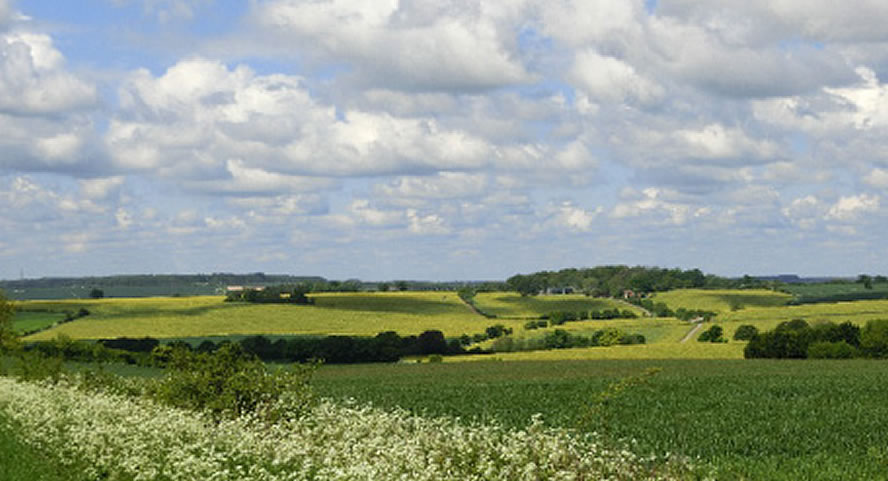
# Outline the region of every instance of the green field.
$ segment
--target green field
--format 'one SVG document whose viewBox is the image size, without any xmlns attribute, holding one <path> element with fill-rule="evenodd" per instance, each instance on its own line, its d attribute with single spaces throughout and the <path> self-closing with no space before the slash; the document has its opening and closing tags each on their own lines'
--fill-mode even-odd
<svg viewBox="0 0 888 481">
<path fill-rule="evenodd" d="M 314 384 L 320 394 L 336 398 L 352 398 L 386 408 L 397 406 L 430 416 L 455 416 L 465 420 L 495 421 L 520 428 L 537 412 L 550 426 L 581 427 L 589 405 L 613 382 L 655 366 L 663 370 L 647 383 L 630 389 L 607 405 L 589 426 L 615 439 L 634 439 L 637 453 L 682 453 L 712 464 L 717 469 L 717 479 L 787 480 L 886 479 L 888 472 L 888 383 L 888 363 L 877 361 L 826 362 L 822 361 L 750 361 L 627 360 L 610 361 L 486 362 L 459 364 L 325 366 L 316 374 Z"/>
<path fill-rule="evenodd" d="M 266 334 L 322 335 L 331 334 L 372 336 L 383 331 L 392 330 L 404 335 L 417 334 L 430 329 L 439 329 L 449 336 L 482 332 L 493 322 L 474 313 L 452 292 L 408 292 L 404 293 L 333 293 L 312 295 L 316 305 L 307 306 L 293 305 L 225 303 L 221 297 L 153 298 L 46 301 L 23 301 L 20 305 L 29 310 L 42 309 L 57 311 L 76 310 L 83 306 L 92 313 L 88 316 L 32 336 L 26 340 L 45 340 L 63 334 L 75 339 L 90 339 L 124 337 L 142 337 L 171 338 Z M 519 328 L 522 322 L 500 321 L 508 327 Z"/>
<path fill-rule="evenodd" d="M 52 311 L 46 312 L 17 311 L 13 320 L 13 328 L 18 334 L 26 333 L 48 328 L 65 319 L 66 313 Z"/>
<path fill-rule="evenodd" d="M 829 283 L 795 284 L 789 284 L 782 287 L 783 290 L 795 296 L 795 302 L 802 304 L 808 303 L 829 302 L 882 299 L 888 298 L 888 283 L 872 283 L 869 289 L 862 283 L 844 282 L 831 282 Z"/>
<path fill-rule="evenodd" d="M 773 307 L 780 307 L 785 305 L 792 299 L 792 295 L 766 290 L 714 290 L 692 289 L 682 289 L 655 294 L 653 298 L 653 302 L 663 302 L 671 309 L 676 310 L 680 308 L 702 310 L 716 312 L 720 314 L 750 308 Z"/>
<path fill-rule="evenodd" d="M 506 292 L 482 292 L 475 295 L 475 302 L 479 309 L 488 314 L 494 315 L 499 318 L 536 319 L 555 311 L 567 311 L 574 312 L 609 309 L 631 310 L 641 316 L 641 310 L 636 307 L 623 302 L 610 299 L 593 298 L 578 294 L 530 296 L 522 296 L 516 293 Z"/>
</svg>

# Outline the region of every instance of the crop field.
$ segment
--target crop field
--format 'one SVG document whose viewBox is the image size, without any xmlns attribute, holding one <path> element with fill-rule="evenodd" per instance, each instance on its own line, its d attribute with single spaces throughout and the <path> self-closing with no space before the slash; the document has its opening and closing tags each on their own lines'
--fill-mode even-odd
<svg viewBox="0 0 888 481">
<path fill-rule="evenodd" d="M 577 294 L 560 295 L 524 296 L 515 293 L 505 292 L 482 292 L 475 295 L 475 301 L 478 307 L 486 313 L 495 315 L 499 318 L 512 318 L 535 319 L 554 311 L 568 311 L 573 312 L 610 309 L 631 310 L 641 315 L 641 310 L 629 304 L 609 299 L 593 298 Z"/>
<path fill-rule="evenodd" d="M 792 299 L 792 295 L 768 290 L 713 290 L 691 289 L 681 289 L 656 294 L 652 299 L 656 302 L 662 302 L 674 310 L 680 308 L 705 310 L 719 313 L 723 313 L 756 307 L 780 307 L 785 305 Z"/>
<path fill-rule="evenodd" d="M 142 337 L 171 338 L 259 334 L 282 335 L 289 334 L 310 335 L 335 334 L 372 336 L 383 331 L 392 330 L 404 335 L 417 334 L 430 329 L 439 329 L 449 336 L 482 332 L 492 321 L 474 313 L 452 292 L 409 292 L 405 293 L 333 293 L 311 295 L 315 302 L 312 306 L 228 303 L 219 297 L 152 298 L 46 301 L 24 301 L 20 304 L 27 310 L 44 309 L 60 312 L 84 307 L 92 313 L 88 316 L 32 336 L 27 340 L 45 340 L 63 334 L 75 339 L 90 339 L 124 337 Z M 522 322 L 503 320 L 507 327 L 519 328 Z"/>
<path fill-rule="evenodd" d="M 31 332 L 50 327 L 56 323 L 65 319 L 65 314 L 58 312 L 40 312 L 18 311 L 13 320 L 13 328 L 18 334 Z"/>
<path fill-rule="evenodd" d="M 791 480 L 880 479 L 888 478 L 888 388 L 888 363 L 877 361 L 822 361 L 640 360 L 600 361 L 488 362 L 455 364 L 324 366 L 315 376 L 314 384 L 320 394 L 334 398 L 352 398 L 386 408 L 397 406 L 428 416 L 454 416 L 466 420 L 494 421 L 510 426 L 525 426 L 532 415 L 539 412 L 547 425 L 594 429 L 614 439 L 633 439 L 636 453 L 682 453 L 713 465 L 719 479 Z M 644 383 L 631 387 L 602 407 L 594 402 L 614 382 L 641 373 L 650 368 L 663 369 Z M 583 419 L 592 409 L 596 416 L 590 421 Z"/>
<path fill-rule="evenodd" d="M 843 301 L 848 301 L 868 299 L 883 299 L 888 298 L 888 283 L 872 283 L 869 289 L 863 283 L 841 282 L 833 283 L 793 284 L 786 285 L 782 289 L 795 296 L 798 303 L 832 302 Z"/>
</svg>

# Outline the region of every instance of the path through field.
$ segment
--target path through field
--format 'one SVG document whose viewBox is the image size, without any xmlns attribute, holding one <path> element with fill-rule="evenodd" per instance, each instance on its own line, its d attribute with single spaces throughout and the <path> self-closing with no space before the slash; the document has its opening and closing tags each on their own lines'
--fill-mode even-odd
<svg viewBox="0 0 888 481">
<path fill-rule="evenodd" d="M 684 343 L 688 341 L 690 339 L 702 328 L 703 324 L 702 323 L 698 323 L 681 339 L 680 343 Z"/>
</svg>

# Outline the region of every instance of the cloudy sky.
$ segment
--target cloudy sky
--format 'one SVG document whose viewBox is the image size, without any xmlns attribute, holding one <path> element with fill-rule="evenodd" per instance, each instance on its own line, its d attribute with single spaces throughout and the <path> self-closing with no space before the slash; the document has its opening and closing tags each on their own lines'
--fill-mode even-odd
<svg viewBox="0 0 888 481">
<path fill-rule="evenodd" d="M 520 272 L 616 263 L 692 268 L 725 275 L 758 274 L 847 275 L 888 271 L 888 9 L 885 0 L 859 0 L 850 4 L 828 0 L 251 0 L 0 0 L 0 278 L 139 273 L 252 272 L 311 274 L 340 279 L 498 279 Z"/>
</svg>

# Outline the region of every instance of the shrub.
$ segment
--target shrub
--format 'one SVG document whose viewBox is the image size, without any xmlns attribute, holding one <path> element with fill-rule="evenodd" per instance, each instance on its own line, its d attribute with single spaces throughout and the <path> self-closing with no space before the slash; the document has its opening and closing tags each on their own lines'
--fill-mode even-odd
<svg viewBox="0 0 888 481">
<path fill-rule="evenodd" d="M 607 328 L 594 333 L 592 340 L 593 344 L 599 346 L 610 346 L 618 344 L 625 335 L 621 330 L 614 328 Z"/>
<path fill-rule="evenodd" d="M 758 334 L 758 330 L 755 326 L 746 324 L 738 327 L 734 334 L 733 339 L 736 340 L 748 341 Z"/>
<path fill-rule="evenodd" d="M 853 346 L 844 341 L 833 342 L 823 341 L 818 341 L 810 344 L 807 351 L 808 358 L 815 359 L 849 359 L 854 357 L 857 353 L 857 349 Z"/>
<path fill-rule="evenodd" d="M 869 357 L 878 358 L 883 358 L 888 357 L 888 319 L 869 320 L 861 332 L 860 343 L 861 351 Z"/>
<path fill-rule="evenodd" d="M 262 362 L 242 350 L 238 344 L 227 343 L 220 346 L 214 354 L 196 353 L 180 348 L 170 348 L 168 354 L 168 371 L 165 377 L 150 387 L 149 394 L 156 400 L 175 407 L 207 412 L 215 419 L 238 417 L 252 412 L 270 421 L 300 415 L 310 407 L 312 397 L 308 382 L 313 371 L 313 365 L 299 365 L 293 369 L 270 372 Z"/>
</svg>

